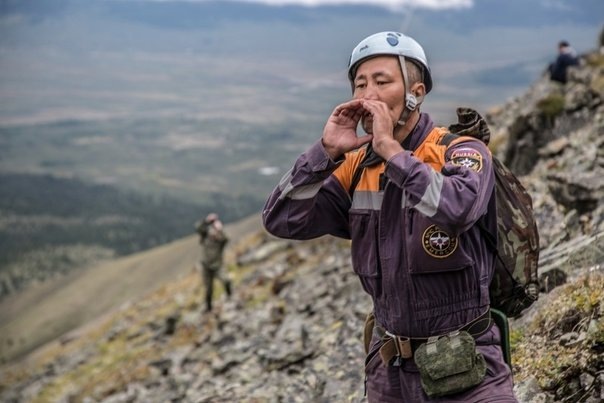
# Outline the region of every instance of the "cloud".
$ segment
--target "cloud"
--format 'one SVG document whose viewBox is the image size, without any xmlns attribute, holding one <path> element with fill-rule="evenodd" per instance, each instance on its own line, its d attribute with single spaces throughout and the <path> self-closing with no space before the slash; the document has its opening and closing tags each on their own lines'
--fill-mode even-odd
<svg viewBox="0 0 604 403">
<path fill-rule="evenodd" d="M 473 5 L 473 0 L 244 0 L 263 3 L 273 5 L 295 5 L 312 6 L 335 5 L 372 5 L 379 6 L 394 10 L 399 10 L 408 7 L 439 9 L 454 8 L 469 7 Z"/>
<path fill-rule="evenodd" d="M 473 6 L 475 0 L 230 0 L 233 1 L 240 1 L 260 3 L 273 6 L 279 6 L 294 5 L 312 7 L 320 6 L 343 5 L 370 5 L 382 7 L 395 11 L 399 11 L 408 8 L 448 9 L 457 8 L 467 8 Z M 208 1 L 206 0 L 188 0 L 191 1 Z M 170 1 L 168 0 L 159 0 L 162 1 Z"/>
</svg>

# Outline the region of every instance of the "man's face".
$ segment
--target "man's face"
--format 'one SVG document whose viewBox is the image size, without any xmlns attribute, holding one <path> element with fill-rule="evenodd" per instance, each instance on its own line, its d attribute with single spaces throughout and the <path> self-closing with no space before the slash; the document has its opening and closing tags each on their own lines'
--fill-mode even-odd
<svg viewBox="0 0 604 403">
<path fill-rule="evenodd" d="M 363 99 L 378 100 L 387 104 L 391 120 L 395 126 L 404 108 L 403 102 L 405 90 L 399 63 L 398 58 L 391 56 L 377 56 L 361 63 L 356 72 L 354 83 L 353 99 Z M 373 130 L 373 120 L 372 116 L 368 114 L 364 114 L 361 121 L 362 126 L 366 133 L 371 134 Z"/>
</svg>

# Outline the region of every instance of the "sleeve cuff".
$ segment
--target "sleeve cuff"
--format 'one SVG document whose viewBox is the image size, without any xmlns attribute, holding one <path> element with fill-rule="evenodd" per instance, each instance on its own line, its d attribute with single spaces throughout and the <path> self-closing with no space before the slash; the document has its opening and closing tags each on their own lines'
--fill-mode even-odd
<svg viewBox="0 0 604 403">
<path fill-rule="evenodd" d="M 403 183 L 406 178 L 408 173 L 405 169 L 405 165 L 407 164 L 407 159 L 413 154 L 409 151 L 405 150 L 396 154 L 392 157 L 386 162 L 385 175 L 392 181 L 400 187 Z"/>
<path fill-rule="evenodd" d="M 342 156 L 336 160 L 332 160 L 329 155 L 326 151 L 322 143 L 321 139 L 320 139 L 314 143 L 308 151 L 307 154 L 308 162 L 313 172 L 317 173 L 321 173 L 327 171 L 331 172 L 345 160 L 345 156 Z"/>
</svg>

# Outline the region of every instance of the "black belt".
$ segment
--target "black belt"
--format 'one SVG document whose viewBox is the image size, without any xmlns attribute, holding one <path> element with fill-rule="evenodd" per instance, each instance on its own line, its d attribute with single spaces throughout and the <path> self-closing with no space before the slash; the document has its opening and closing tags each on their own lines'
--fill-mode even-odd
<svg viewBox="0 0 604 403">
<path fill-rule="evenodd" d="M 404 359 L 408 359 L 412 358 L 415 351 L 420 345 L 428 341 L 429 337 L 424 337 L 414 338 L 395 335 L 387 331 L 382 327 L 376 324 L 374 330 L 381 339 L 383 343 L 379 350 L 379 353 L 385 365 L 400 365 L 400 358 Z M 493 323 L 489 309 L 487 311 L 459 329 L 457 331 L 466 331 L 476 339 L 490 329 Z M 393 358 L 398 358 L 396 359 L 393 364 Z"/>
</svg>

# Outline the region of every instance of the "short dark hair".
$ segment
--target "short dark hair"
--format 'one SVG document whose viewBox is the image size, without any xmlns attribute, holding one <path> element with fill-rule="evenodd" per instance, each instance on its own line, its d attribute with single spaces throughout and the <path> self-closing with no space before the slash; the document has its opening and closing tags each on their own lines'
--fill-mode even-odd
<svg viewBox="0 0 604 403">
<path fill-rule="evenodd" d="M 569 43 L 565 40 L 561 40 L 558 45 L 560 47 L 568 47 L 569 45 Z"/>
</svg>

